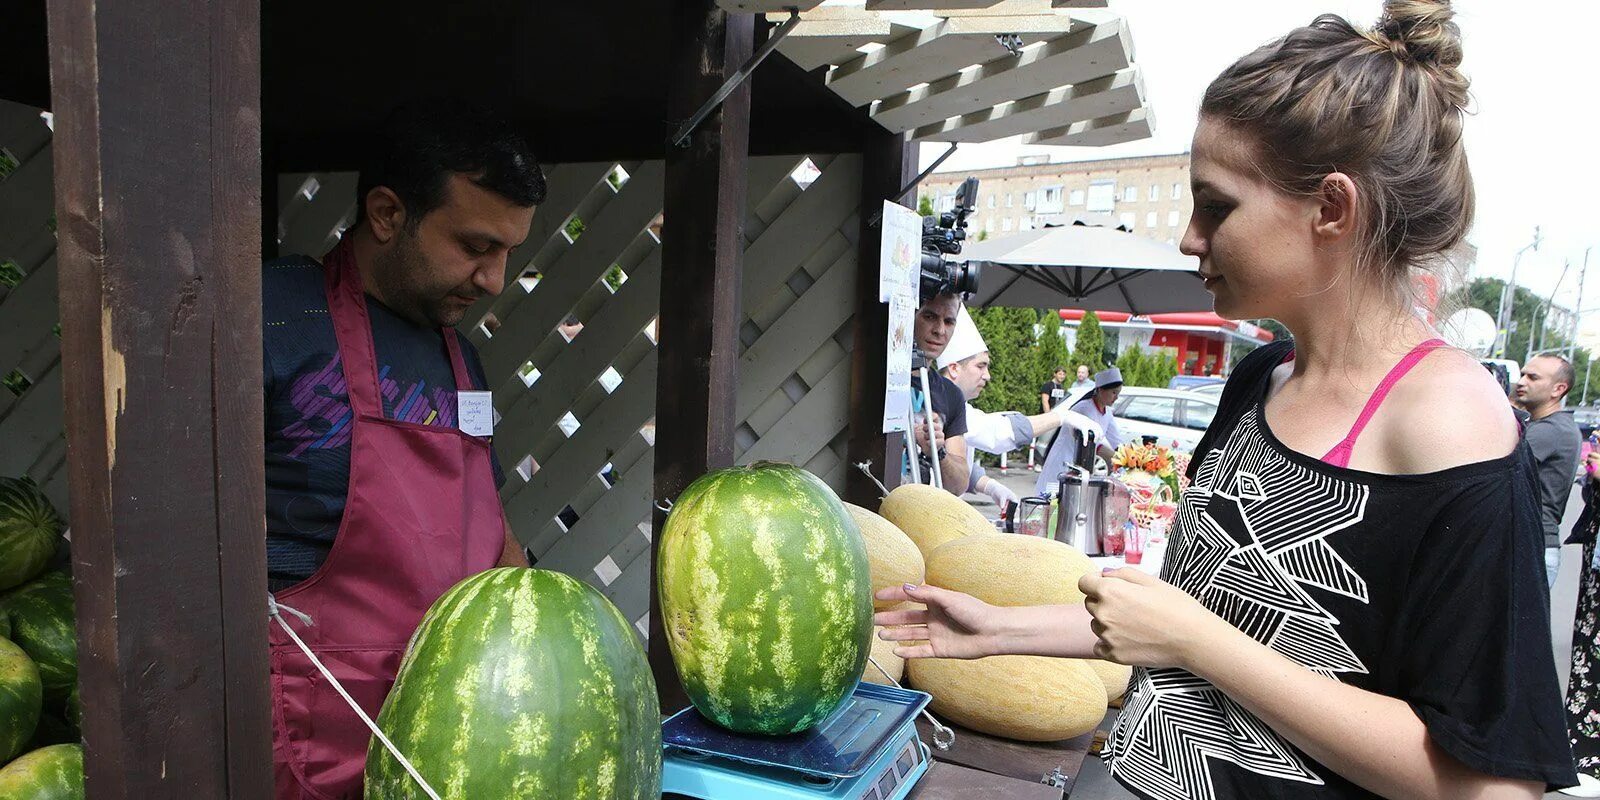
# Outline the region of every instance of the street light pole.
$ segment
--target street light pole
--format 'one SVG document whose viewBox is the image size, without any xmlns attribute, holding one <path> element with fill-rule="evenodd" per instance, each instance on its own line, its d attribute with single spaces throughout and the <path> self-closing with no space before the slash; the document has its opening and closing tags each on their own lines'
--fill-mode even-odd
<svg viewBox="0 0 1600 800">
<path fill-rule="evenodd" d="M 1544 339 L 1548 332 L 1549 316 L 1555 297 L 1559 291 L 1560 286 L 1570 268 L 1570 260 L 1565 260 L 1562 271 L 1554 288 L 1545 303 L 1542 312 L 1533 320 L 1534 326 L 1538 333 L 1538 350 L 1543 352 Z M 1530 330 L 1527 353 L 1523 361 L 1524 365 L 1531 360 L 1535 351 L 1534 336 L 1534 331 Z"/>
<path fill-rule="evenodd" d="M 1541 238 L 1539 225 L 1535 227 L 1533 240 L 1516 253 L 1510 278 L 1504 287 L 1500 301 L 1497 316 L 1497 333 L 1498 341 L 1495 354 L 1499 358 L 1504 358 L 1509 345 L 1509 335 L 1514 305 L 1517 270 L 1522 256 L 1529 248 L 1537 251 Z"/>
<path fill-rule="evenodd" d="M 1576 351 L 1581 319 L 1587 266 L 1592 246 L 1586 248 L 1582 265 L 1580 269 L 1578 294 L 1570 327 L 1569 340 L 1567 351 L 1567 356 L 1569 363 L 1573 360 Z"/>
</svg>

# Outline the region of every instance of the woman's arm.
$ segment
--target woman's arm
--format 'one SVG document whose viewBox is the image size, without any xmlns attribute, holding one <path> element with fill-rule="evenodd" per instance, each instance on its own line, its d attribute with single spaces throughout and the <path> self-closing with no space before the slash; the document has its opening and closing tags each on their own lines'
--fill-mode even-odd
<svg viewBox="0 0 1600 800">
<path fill-rule="evenodd" d="M 1131 568 L 1104 575 L 1087 575 L 1079 582 L 1100 641 L 1095 653 L 1120 663 L 1157 667 L 1179 666 L 1210 682 L 1310 756 L 1359 785 L 1386 797 L 1490 800 L 1539 798 L 1545 787 L 1533 782 L 1493 777 L 1471 770 L 1434 744 L 1425 725 L 1406 702 L 1355 687 L 1319 675 L 1242 633 L 1179 589 Z"/>
<path fill-rule="evenodd" d="M 926 609 L 880 612 L 875 615 L 874 624 L 887 627 L 878 634 L 882 640 L 920 643 L 897 647 L 894 652 L 904 658 L 942 657 L 971 659 L 1004 654 L 1038 655 L 1074 658 L 1096 658 L 1094 649 L 1099 640 L 1090 629 L 1090 616 L 1080 604 L 1024 607 L 996 607 L 962 593 L 931 586 L 910 584 L 880 590 L 875 596 L 881 601 L 922 603 Z"/>
</svg>

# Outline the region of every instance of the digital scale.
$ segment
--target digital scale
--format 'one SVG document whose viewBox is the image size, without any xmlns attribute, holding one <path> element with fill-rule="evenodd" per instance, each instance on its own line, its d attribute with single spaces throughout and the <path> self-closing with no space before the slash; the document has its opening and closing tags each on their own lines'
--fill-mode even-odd
<svg viewBox="0 0 1600 800">
<path fill-rule="evenodd" d="M 663 723 L 663 790 L 703 800 L 903 800 L 930 766 L 930 752 L 918 737 L 914 719 L 932 699 L 926 693 L 862 682 L 842 707 L 822 723 L 805 732 L 779 738 L 739 734 L 712 724 L 690 706 Z"/>
</svg>

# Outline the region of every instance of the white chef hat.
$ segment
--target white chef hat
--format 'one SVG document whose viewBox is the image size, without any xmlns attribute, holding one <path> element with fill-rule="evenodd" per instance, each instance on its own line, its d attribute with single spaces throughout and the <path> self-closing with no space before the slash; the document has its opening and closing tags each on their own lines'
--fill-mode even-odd
<svg viewBox="0 0 1600 800">
<path fill-rule="evenodd" d="M 958 307 L 957 320 L 949 342 L 937 360 L 938 368 L 943 369 L 952 364 L 988 350 L 987 346 L 965 306 Z"/>
</svg>

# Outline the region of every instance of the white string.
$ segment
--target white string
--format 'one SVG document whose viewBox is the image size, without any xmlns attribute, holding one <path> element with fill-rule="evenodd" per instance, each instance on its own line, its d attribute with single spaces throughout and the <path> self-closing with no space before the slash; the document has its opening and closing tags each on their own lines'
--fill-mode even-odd
<svg viewBox="0 0 1600 800">
<path fill-rule="evenodd" d="M 277 621 L 294 642 L 316 667 L 383 745 L 398 761 L 410 776 L 423 790 L 431 800 L 442 800 L 438 794 L 418 772 L 408 760 L 349 695 L 340 683 L 284 620 L 280 612 L 288 612 L 308 626 L 315 625 L 311 617 L 291 607 L 280 604 L 269 592 L 268 599 L 269 617 Z"/>
<path fill-rule="evenodd" d="M 876 476 L 872 471 L 870 461 L 866 461 L 855 464 L 856 468 L 862 472 L 880 489 L 881 497 L 886 498 L 890 492 L 887 488 Z"/>
<path fill-rule="evenodd" d="M 948 750 L 954 743 L 956 735 L 953 730 L 941 724 L 931 713 L 925 709 L 921 711 L 922 716 L 926 717 L 935 729 L 934 734 L 935 746 L 942 751 Z M 869 654 L 869 662 L 892 684 L 897 688 L 905 689 Z"/>
</svg>

